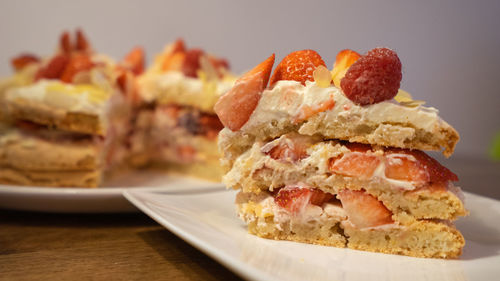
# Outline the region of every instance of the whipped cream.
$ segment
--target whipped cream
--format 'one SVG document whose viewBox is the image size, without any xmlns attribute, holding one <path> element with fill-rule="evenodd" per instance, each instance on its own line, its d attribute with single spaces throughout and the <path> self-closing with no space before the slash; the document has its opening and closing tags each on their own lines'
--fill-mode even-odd
<svg viewBox="0 0 500 281">
<path fill-rule="evenodd" d="M 245 131 L 264 123 L 269 122 L 273 120 L 286 119 L 294 120 L 301 115 L 301 110 L 306 107 L 315 107 L 331 99 L 335 101 L 334 107 L 321 113 L 325 115 L 326 120 L 334 120 L 340 117 L 342 120 L 357 119 L 363 119 L 369 122 L 380 123 L 395 123 L 406 124 L 410 123 L 414 126 L 427 130 L 432 129 L 441 120 L 438 116 L 438 110 L 434 108 L 421 106 L 411 107 L 401 105 L 394 101 L 385 101 L 370 105 L 361 106 L 354 103 L 345 96 L 339 88 L 332 86 L 324 88 L 317 86 L 316 82 L 307 81 L 305 86 L 296 81 L 284 80 L 277 82 L 273 89 L 268 89 L 262 92 L 261 98 L 258 105 L 250 117 L 249 121 L 240 130 Z"/>
<path fill-rule="evenodd" d="M 55 109 L 60 109 L 71 112 L 90 113 L 88 114 L 102 115 L 106 108 L 106 102 L 111 94 L 91 85 L 78 85 L 66 84 L 56 80 L 48 80 L 44 79 L 34 84 L 22 87 L 8 89 L 4 97 L 8 101 L 24 100 L 37 103 L 42 104 Z"/>
</svg>

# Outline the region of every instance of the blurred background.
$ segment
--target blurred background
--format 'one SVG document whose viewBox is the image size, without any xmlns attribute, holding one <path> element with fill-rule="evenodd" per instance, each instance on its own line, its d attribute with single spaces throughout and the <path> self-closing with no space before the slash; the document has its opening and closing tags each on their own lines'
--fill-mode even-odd
<svg viewBox="0 0 500 281">
<path fill-rule="evenodd" d="M 144 45 L 149 60 L 168 43 L 182 36 L 190 47 L 201 47 L 211 53 L 228 58 L 234 72 L 239 73 L 250 68 L 275 51 L 278 61 L 291 51 L 308 48 L 318 50 L 330 69 L 339 50 L 349 48 L 361 53 L 378 46 L 386 46 L 396 50 L 403 64 L 402 88 L 408 91 L 417 99 L 427 101 L 427 105 L 438 108 L 442 117 L 459 131 L 461 138 L 454 157 L 484 159 L 491 157 L 492 140 L 500 131 L 500 87 L 496 84 L 500 79 L 500 1 L 335 1 L 232 1 L 228 0 L 208 1 L 97 1 L 18 0 L 0 2 L 0 76 L 10 75 L 10 58 L 22 52 L 29 52 L 41 55 L 52 54 L 62 31 L 82 27 L 96 50 L 120 59 L 135 45 Z"/>
</svg>

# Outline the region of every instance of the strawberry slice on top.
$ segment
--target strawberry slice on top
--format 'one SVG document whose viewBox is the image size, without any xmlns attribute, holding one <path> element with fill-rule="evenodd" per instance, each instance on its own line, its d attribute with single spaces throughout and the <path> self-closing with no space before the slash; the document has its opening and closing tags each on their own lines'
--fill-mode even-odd
<svg viewBox="0 0 500 281">
<path fill-rule="evenodd" d="M 215 111 L 224 126 L 233 131 L 237 131 L 246 123 L 257 106 L 261 96 L 261 92 L 266 88 L 275 58 L 274 53 L 271 56 L 238 79 L 230 90 L 218 100 L 214 108 Z"/>
<path fill-rule="evenodd" d="M 313 73 L 316 68 L 320 65 L 326 67 L 326 65 L 320 55 L 316 51 L 312 50 L 302 50 L 300 51 L 296 51 L 289 54 L 279 63 L 274 72 L 270 80 L 270 86 L 273 86 L 277 81 L 284 80 L 292 80 L 301 82 L 304 86 L 306 81 L 314 81 Z"/>
</svg>

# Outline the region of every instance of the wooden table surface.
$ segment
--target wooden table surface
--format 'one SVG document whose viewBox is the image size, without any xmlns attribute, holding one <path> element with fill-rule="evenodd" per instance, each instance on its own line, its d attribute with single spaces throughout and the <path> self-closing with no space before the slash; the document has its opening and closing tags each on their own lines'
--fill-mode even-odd
<svg viewBox="0 0 500 281">
<path fill-rule="evenodd" d="M 142 213 L 123 214 L 98 214 L 94 215 L 72 214 L 54 214 L 0 210 L 0 280 L 183 280 L 238 280 L 237 276 L 210 258 L 174 235 Z M 464 190 L 500 199 L 500 163 L 488 163 L 484 161 L 456 160 L 444 160 L 444 163 L 459 175 L 461 186 Z"/>
</svg>

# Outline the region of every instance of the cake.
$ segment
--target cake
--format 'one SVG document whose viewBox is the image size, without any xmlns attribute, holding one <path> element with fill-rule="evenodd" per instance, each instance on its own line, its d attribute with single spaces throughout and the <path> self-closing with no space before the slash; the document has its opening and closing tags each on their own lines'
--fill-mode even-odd
<svg viewBox="0 0 500 281">
<path fill-rule="evenodd" d="M 151 67 L 142 75 L 138 79 L 138 91 L 140 96 L 141 104 L 135 116 L 131 138 L 131 145 L 130 162 L 136 166 L 150 165 L 171 171 L 216 181 L 220 181 L 223 172 L 219 162 L 220 155 L 217 146 L 217 135 L 223 127 L 213 109 L 214 105 L 221 95 L 231 88 L 235 80 L 234 76 L 229 72 L 229 65 L 227 61 L 210 54 L 199 48 L 187 48 L 183 40 L 178 38 L 174 43 L 167 45 L 161 53 L 157 55 Z"/>
<path fill-rule="evenodd" d="M 75 187 L 95 187 L 99 185 L 104 174 L 124 161 L 126 150 L 124 143 L 130 130 L 131 114 L 134 103 L 137 99 L 137 92 L 134 85 L 135 76 L 141 73 L 144 67 L 144 54 L 141 48 L 134 48 L 121 63 L 116 63 L 108 57 L 94 51 L 82 31 L 77 30 L 73 39 L 67 31 L 61 35 L 57 51 L 51 56 L 44 58 L 29 54 L 24 54 L 12 59 L 15 75 L 0 81 L 0 183 L 40 186 Z"/>
<path fill-rule="evenodd" d="M 407 92 L 399 89 L 402 76 L 400 60 L 395 52 L 386 48 L 376 48 L 363 55 L 351 50 L 339 51 L 332 71 L 328 70 L 321 56 L 313 50 L 296 51 L 286 56 L 271 73 L 275 58 L 274 54 L 236 81 L 233 88 L 218 100 L 215 110 L 225 127 L 219 134 L 219 149 L 223 154 L 222 163 L 226 170 L 223 180 L 227 187 L 239 190 L 236 201 L 238 215 L 247 224 L 249 233 L 269 239 L 286 240 L 384 253 L 433 258 L 454 258 L 460 255 L 465 243 L 463 236 L 454 226 L 453 221 L 467 214 L 461 190 L 453 183 L 459 180 L 456 175 L 422 150 L 440 151 L 448 158 L 453 152 L 460 136 L 450 125 L 440 118 L 436 109 L 424 106 L 422 101 L 413 100 Z"/>
</svg>

